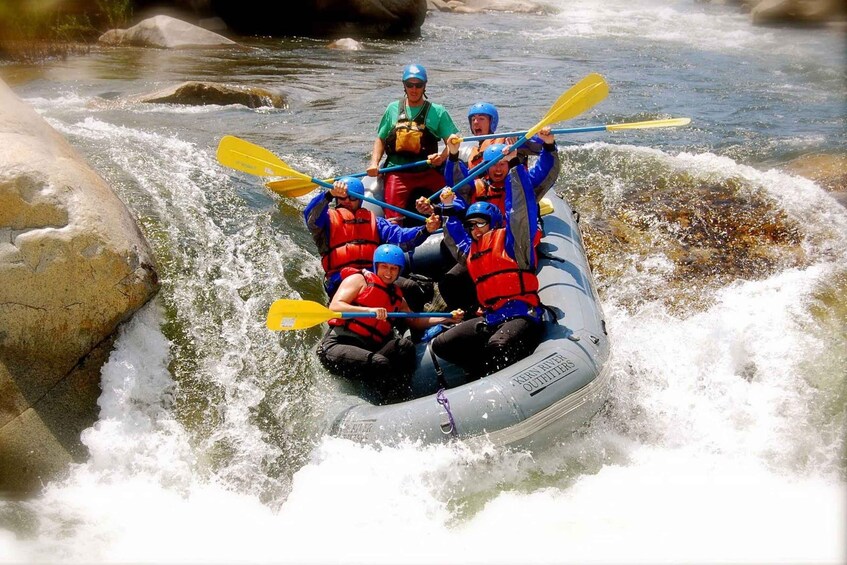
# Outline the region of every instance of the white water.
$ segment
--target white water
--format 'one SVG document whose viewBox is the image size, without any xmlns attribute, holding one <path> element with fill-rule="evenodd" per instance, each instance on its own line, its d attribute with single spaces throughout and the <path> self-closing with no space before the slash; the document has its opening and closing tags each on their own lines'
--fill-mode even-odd
<svg viewBox="0 0 847 565">
<path fill-rule="evenodd" d="M 141 187 L 122 194 L 137 216 L 157 219 L 150 223 L 181 267 L 169 269 L 173 304 L 199 360 L 193 374 L 209 387 L 192 393 L 222 397 L 212 408 L 224 423 L 205 436 L 187 427 L 174 405 L 187 386 L 171 373 L 175 352 L 160 328 L 167 317 L 160 298 L 127 324 L 103 373 L 100 420 L 82 436 L 92 457 L 19 508 L 24 526 L 16 533 L 0 529 L 0 562 L 319 563 L 843 563 L 847 557 L 844 462 L 845 408 L 831 400 L 845 384 L 843 327 L 822 325 L 811 313 L 820 289 L 847 269 L 847 213 L 815 183 L 773 170 L 764 171 L 709 151 L 670 151 L 630 145 L 616 150 L 704 179 L 737 178 L 772 197 L 790 218 L 804 225 L 803 246 L 812 263 L 755 281 L 737 281 L 708 297 L 715 305 L 693 314 L 672 313 L 661 303 L 645 302 L 634 310 L 624 306 L 672 267 L 662 255 L 633 257 L 632 268 L 602 296 L 613 343 L 613 386 L 609 406 L 584 432 L 536 454 L 449 446 L 376 449 L 326 437 L 318 442 L 303 464 L 269 477 L 267 466 L 292 444 L 270 441 L 252 414 L 270 386 L 256 377 L 278 371 L 301 381 L 316 371 L 304 358 L 302 338 L 270 336 L 258 323 L 269 296 L 300 293 L 302 279 L 314 279 L 319 266 L 306 243 L 296 240 L 297 214 L 273 227 L 267 217 L 288 212 L 272 203 L 244 204 L 253 195 L 216 165 L 209 147 L 185 141 L 172 130 L 115 125 L 86 106 L 87 97 L 54 94 L 26 100 L 46 113 L 80 112 L 80 119 L 47 118 L 64 136 L 89 149 L 93 163 L 113 172 L 112 185 Z M 588 2 L 564 2 L 569 14 L 527 32 L 541 42 L 578 38 L 668 43 L 669 47 L 731 53 L 744 49 L 812 60 L 813 51 L 785 40 L 781 32 L 751 28 L 743 15 L 716 7 L 692 8 L 689 2 Z M 294 151 L 281 155 L 294 167 L 334 174 L 327 161 Z M 319 392 L 296 389 L 282 396 L 281 404 L 306 403 Z M 796 134 L 800 147 L 815 142 L 815 134 Z M 602 188 L 611 201 L 618 187 L 614 183 Z M 721 100 L 701 110 L 721 114 Z M 221 464 L 216 445 L 231 449 Z M 287 434 L 296 424 L 280 421 Z M 292 412 L 277 407 L 281 419 Z"/>
</svg>

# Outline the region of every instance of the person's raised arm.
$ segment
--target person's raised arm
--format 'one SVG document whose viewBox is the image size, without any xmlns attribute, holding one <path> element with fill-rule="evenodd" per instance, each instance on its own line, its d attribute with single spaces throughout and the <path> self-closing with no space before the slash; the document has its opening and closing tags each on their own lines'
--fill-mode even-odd
<svg viewBox="0 0 847 565">
<path fill-rule="evenodd" d="M 541 152 L 536 162 L 529 172 L 531 186 L 533 187 L 534 195 L 536 202 L 540 200 L 544 195 L 556 182 L 560 173 L 561 167 L 561 162 L 555 142 L 554 135 L 551 133 L 549 125 L 540 131 L 537 137 L 541 140 L 543 144 Z"/>
<path fill-rule="evenodd" d="M 506 210 L 506 252 L 513 257 L 520 267 L 524 269 L 536 269 L 536 259 L 534 242 L 538 228 L 538 208 L 531 185 L 531 180 L 525 167 L 519 166 L 510 170 L 505 186 L 506 190 L 505 202 Z"/>
<path fill-rule="evenodd" d="M 329 252 L 329 216 L 328 212 L 329 204 L 334 197 L 330 190 L 316 194 L 304 210 L 304 219 L 307 227 L 317 247 L 320 254 L 323 255 Z"/>
</svg>

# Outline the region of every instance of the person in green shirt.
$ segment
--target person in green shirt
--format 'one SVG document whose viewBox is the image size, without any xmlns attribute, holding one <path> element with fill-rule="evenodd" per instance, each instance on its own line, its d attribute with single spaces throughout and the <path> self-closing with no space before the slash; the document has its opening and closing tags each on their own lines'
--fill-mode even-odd
<svg viewBox="0 0 847 565">
<path fill-rule="evenodd" d="M 447 153 L 446 145 L 439 153 L 438 144 L 459 131 L 446 109 L 441 105 L 430 102 L 426 99 L 427 72 L 423 66 L 411 63 L 404 68 L 402 76 L 404 96 L 390 103 L 383 114 L 367 172 L 369 176 L 377 177 L 381 158 L 386 155 L 384 167 L 406 164 L 429 159 L 430 164 L 418 168 L 386 173 L 384 179 L 384 198 L 387 203 L 414 211 L 414 202 L 420 196 L 428 196 L 444 186 L 444 176 L 436 169 L 444 163 Z M 385 218 L 398 224 L 403 224 L 403 216 L 391 210 L 385 209 Z"/>
</svg>

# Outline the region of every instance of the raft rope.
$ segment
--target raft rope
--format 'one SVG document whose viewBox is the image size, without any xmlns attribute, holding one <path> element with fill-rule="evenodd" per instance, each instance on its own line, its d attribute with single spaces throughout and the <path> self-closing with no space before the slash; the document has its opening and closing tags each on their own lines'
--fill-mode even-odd
<svg viewBox="0 0 847 565">
<path fill-rule="evenodd" d="M 451 435 L 455 437 L 458 435 L 456 430 L 455 421 L 451 411 L 449 401 L 446 396 L 445 389 L 443 388 L 438 390 L 436 397 L 438 403 L 443 406 L 447 414 L 449 422 L 449 429 L 445 431 L 444 425 L 441 426 L 442 433 Z"/>
<path fill-rule="evenodd" d="M 446 395 L 446 388 L 448 388 L 448 384 L 444 375 L 443 370 L 438 362 L 437 358 L 432 350 L 431 341 L 427 346 L 436 374 L 437 380 L 440 387 L 436 395 L 436 399 L 439 404 L 444 407 L 448 417 L 449 429 L 445 429 L 445 424 L 440 425 L 442 433 L 451 435 L 455 437 L 458 435 L 453 415 L 451 411 L 449 401 Z"/>
</svg>

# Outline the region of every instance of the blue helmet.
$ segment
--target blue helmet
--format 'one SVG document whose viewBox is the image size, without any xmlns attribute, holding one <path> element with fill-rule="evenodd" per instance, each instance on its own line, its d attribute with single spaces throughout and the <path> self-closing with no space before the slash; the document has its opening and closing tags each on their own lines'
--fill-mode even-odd
<svg viewBox="0 0 847 565">
<path fill-rule="evenodd" d="M 487 115 L 490 119 L 490 133 L 495 133 L 498 125 L 499 119 L 498 111 L 494 105 L 486 102 L 477 102 L 469 108 L 468 115 L 469 124 L 473 115 Z"/>
<path fill-rule="evenodd" d="M 493 144 L 486 148 L 483 153 L 483 161 L 488 162 L 493 160 L 502 156 L 504 149 L 509 146 L 506 144 L 499 143 L 497 144 Z"/>
<path fill-rule="evenodd" d="M 493 230 L 502 227 L 502 215 L 499 208 L 495 205 L 486 201 L 480 201 L 472 204 L 467 210 L 465 217 L 466 220 L 477 217 L 479 217 L 487 220 L 491 226 Z"/>
<path fill-rule="evenodd" d="M 398 246 L 391 244 L 382 244 L 375 250 L 373 258 L 373 264 L 374 272 L 377 272 L 377 263 L 386 263 L 400 266 L 402 272 L 406 264 L 404 252 Z"/>
<path fill-rule="evenodd" d="M 412 78 L 416 78 L 420 80 L 425 83 L 427 82 L 427 76 L 426 69 L 422 65 L 414 64 L 410 64 L 403 68 L 402 82 Z"/>
<path fill-rule="evenodd" d="M 352 191 L 357 193 L 361 195 L 364 194 L 365 189 L 362 182 L 359 178 L 347 176 L 339 179 L 338 180 L 346 182 L 347 187 L 348 191 Z M 353 198 L 357 198 L 354 195 Z"/>
</svg>

